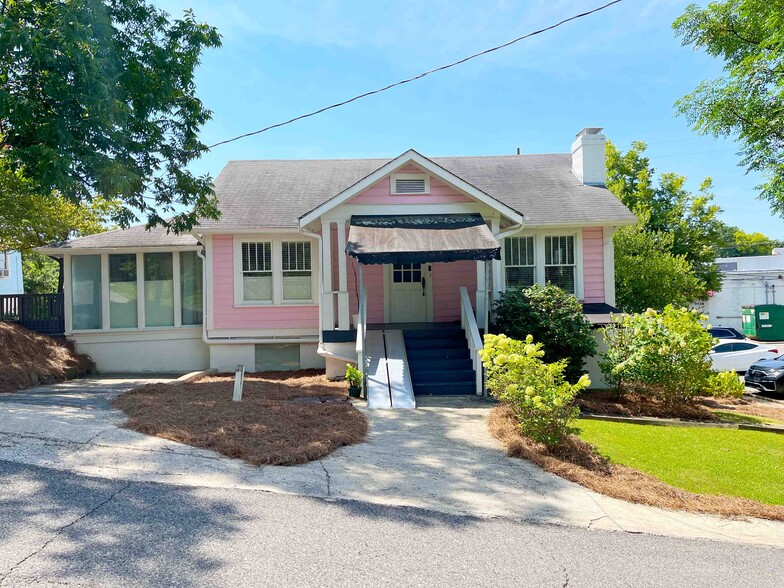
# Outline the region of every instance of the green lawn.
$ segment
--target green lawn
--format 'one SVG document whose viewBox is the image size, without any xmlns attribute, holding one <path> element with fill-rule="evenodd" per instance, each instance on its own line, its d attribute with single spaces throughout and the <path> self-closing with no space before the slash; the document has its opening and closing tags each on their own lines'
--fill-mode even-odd
<svg viewBox="0 0 784 588">
<path fill-rule="evenodd" d="M 770 418 L 748 415 L 731 411 L 714 410 L 713 413 L 719 417 L 722 422 L 745 424 L 776 424 L 780 425 L 784 423 Z"/>
<path fill-rule="evenodd" d="M 673 486 L 699 493 L 728 495 L 748 498 L 769 504 L 784 505 L 784 435 L 764 432 L 711 428 L 653 426 L 580 419 L 577 424 L 581 430 L 580 437 L 597 448 L 602 455 L 613 461 L 645 472 Z"/>
</svg>

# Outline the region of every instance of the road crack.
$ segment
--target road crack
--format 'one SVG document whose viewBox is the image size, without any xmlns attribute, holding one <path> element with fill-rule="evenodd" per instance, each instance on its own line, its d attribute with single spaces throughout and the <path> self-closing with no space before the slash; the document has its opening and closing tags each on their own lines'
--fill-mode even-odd
<svg viewBox="0 0 784 588">
<path fill-rule="evenodd" d="M 331 478 L 330 474 L 324 464 L 322 460 L 318 460 L 325 474 L 326 478 L 327 493 L 327 497 L 331 497 Z"/>
<path fill-rule="evenodd" d="M 43 552 L 49 545 L 66 531 L 80 522 L 90 516 L 113 500 L 117 496 L 130 486 L 132 482 L 126 482 L 123 486 L 114 492 L 108 497 L 72 521 L 61 527 L 37 549 L 12 566 L 8 572 L 0 578 L 0 586 L 2 586 L 7 578 L 17 569 L 29 560 Z"/>
</svg>

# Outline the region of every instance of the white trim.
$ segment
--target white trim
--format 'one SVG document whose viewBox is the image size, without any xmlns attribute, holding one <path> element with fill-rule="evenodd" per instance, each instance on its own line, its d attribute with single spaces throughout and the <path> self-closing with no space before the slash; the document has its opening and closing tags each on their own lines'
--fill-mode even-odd
<svg viewBox="0 0 784 588">
<path fill-rule="evenodd" d="M 204 322 L 203 329 L 205 341 L 206 343 L 207 333 L 214 328 L 214 323 L 213 319 L 214 313 L 213 271 L 213 256 L 214 254 L 211 234 L 204 237 L 204 265 L 205 285 L 204 283 L 206 301 L 205 308 L 207 314 L 202 321 Z M 233 273 L 236 273 L 236 268 L 233 264 Z"/>
<path fill-rule="evenodd" d="M 146 315 L 144 280 L 144 252 L 136 252 L 136 259 L 137 283 L 137 328 L 145 325 Z"/>
<path fill-rule="evenodd" d="M 614 307 L 616 303 L 615 278 L 614 244 L 613 237 L 618 227 L 605 227 L 603 230 L 603 259 L 604 281 L 604 302 Z"/>
<path fill-rule="evenodd" d="M 119 247 L 110 248 L 106 247 L 86 248 L 78 248 L 72 249 L 68 248 L 46 247 L 39 247 L 33 248 L 36 252 L 57 257 L 67 255 L 93 255 L 105 253 L 119 254 L 123 253 L 127 254 L 139 252 L 156 252 L 179 251 L 198 251 L 199 245 L 190 245 L 188 246 L 177 246 L 139 247 L 135 246 Z"/>
<path fill-rule="evenodd" d="M 64 256 L 63 265 L 63 278 L 64 300 L 65 322 L 65 334 L 72 332 L 72 320 L 73 316 L 71 283 L 72 285 L 72 278 L 71 255 Z"/>
<path fill-rule="evenodd" d="M 535 282 L 542 285 L 546 284 L 545 275 L 545 237 L 560 237 L 565 236 L 574 238 L 575 273 L 575 290 L 574 294 L 577 299 L 583 301 L 584 297 L 583 237 L 581 228 L 565 229 L 561 227 L 554 227 L 550 229 L 541 229 L 531 230 L 526 225 L 525 229 L 518 231 L 509 238 L 534 236 L 535 259 L 536 263 L 535 274 Z M 507 288 L 506 280 L 505 263 L 505 237 L 501 242 L 502 259 L 498 264 L 501 269 L 498 283 L 501 287 L 500 292 Z"/>
<path fill-rule="evenodd" d="M 109 253 L 100 253 L 101 263 L 100 265 L 101 269 L 101 280 L 100 284 L 101 288 L 101 320 L 102 330 L 110 330 L 110 298 L 109 275 Z"/>
<path fill-rule="evenodd" d="M 233 234 L 233 270 L 234 292 L 234 307 L 311 306 L 318 305 L 321 288 L 319 282 L 320 253 L 317 240 L 300 232 L 288 232 L 284 234 L 266 235 L 256 233 L 246 234 Z M 245 301 L 243 294 L 242 267 L 242 254 L 241 247 L 243 242 L 271 242 L 273 293 L 272 301 Z M 311 298 L 304 300 L 283 300 L 282 244 L 284 242 L 309 242 L 311 253 Z"/>
<path fill-rule="evenodd" d="M 402 195 L 406 196 L 411 195 L 425 195 L 430 194 L 430 175 L 425 173 L 394 173 L 390 175 L 390 195 Z M 424 188 L 423 192 L 397 192 L 396 187 L 396 180 L 423 180 Z"/>
<path fill-rule="evenodd" d="M 437 177 L 456 189 L 502 213 L 515 222 L 519 223 L 523 222 L 524 215 L 499 201 L 432 161 L 426 158 L 414 150 L 411 149 L 392 160 L 342 192 L 331 198 L 300 218 L 299 226 L 304 227 L 337 206 L 342 204 L 385 177 L 411 162 L 424 171 Z"/>
<path fill-rule="evenodd" d="M 180 261 L 180 252 L 172 252 L 173 290 L 173 294 L 174 298 L 173 302 L 174 322 L 174 327 L 178 328 L 182 326 L 181 315 L 181 284 Z"/>
</svg>

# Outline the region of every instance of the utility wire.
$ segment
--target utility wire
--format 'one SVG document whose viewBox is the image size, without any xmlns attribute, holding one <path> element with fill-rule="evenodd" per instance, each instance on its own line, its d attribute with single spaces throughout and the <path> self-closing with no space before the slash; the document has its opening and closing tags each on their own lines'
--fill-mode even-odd
<svg viewBox="0 0 784 588">
<path fill-rule="evenodd" d="M 381 88 L 363 93 L 348 99 L 290 119 L 279 123 L 273 124 L 258 130 L 246 133 L 209 145 L 207 150 L 245 138 L 263 133 L 273 129 L 288 125 L 297 121 L 317 115 L 332 109 L 338 108 L 353 102 L 423 78 L 434 73 L 448 69 L 485 55 L 502 49 L 526 39 L 557 28 L 569 22 L 594 14 L 622 1 L 623 0 L 613 0 L 605 4 L 585 12 L 571 16 L 551 25 L 516 38 L 497 46 L 482 51 L 448 64 L 427 71 L 412 77 L 390 84 Z"/>
</svg>

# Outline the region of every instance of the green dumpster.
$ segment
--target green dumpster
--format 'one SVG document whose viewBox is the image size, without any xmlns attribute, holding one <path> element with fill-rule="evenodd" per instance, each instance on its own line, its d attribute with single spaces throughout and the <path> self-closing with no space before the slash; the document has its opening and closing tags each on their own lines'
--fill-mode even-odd
<svg viewBox="0 0 784 588">
<path fill-rule="evenodd" d="M 743 334 L 749 338 L 761 341 L 784 341 L 784 305 L 780 305 L 765 304 L 763 305 L 751 305 L 742 307 L 742 326 Z"/>
</svg>

